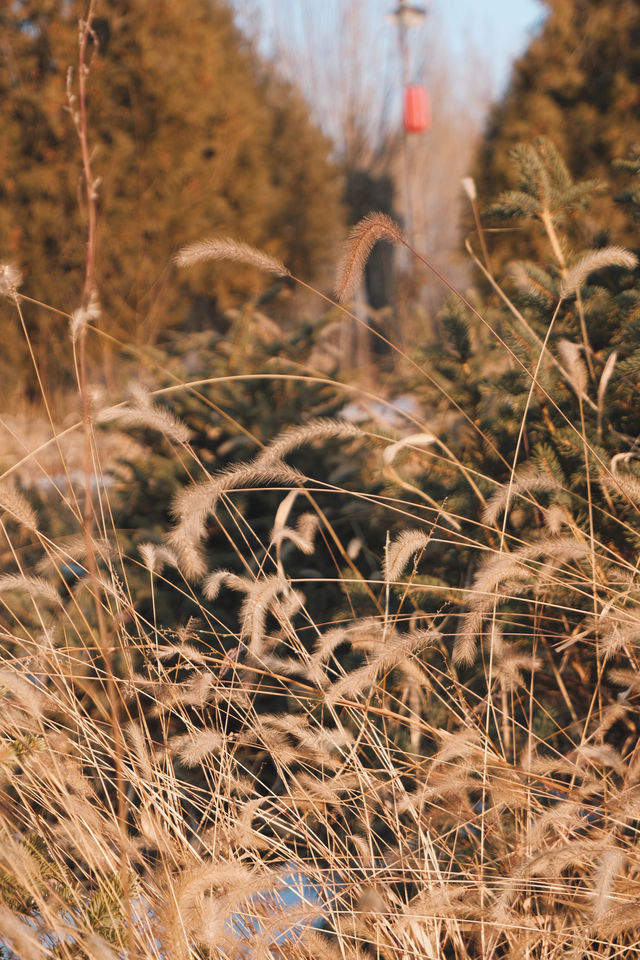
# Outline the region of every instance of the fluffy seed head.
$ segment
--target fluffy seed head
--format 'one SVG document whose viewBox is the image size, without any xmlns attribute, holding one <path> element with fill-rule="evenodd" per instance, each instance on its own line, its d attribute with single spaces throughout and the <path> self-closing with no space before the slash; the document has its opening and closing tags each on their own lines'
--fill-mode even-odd
<svg viewBox="0 0 640 960">
<path fill-rule="evenodd" d="M 412 556 L 424 550 L 429 544 L 429 536 L 418 530 L 408 530 L 402 532 L 387 548 L 384 566 L 384 577 L 387 582 L 397 581 L 402 575 L 409 560 Z"/>
<path fill-rule="evenodd" d="M 213 260 L 223 260 L 241 263 L 254 267 L 279 276 L 290 276 L 290 272 L 280 260 L 256 248 L 228 237 L 213 237 L 194 242 L 184 247 L 176 254 L 174 261 L 180 267 L 187 267 L 201 262 Z"/>
<path fill-rule="evenodd" d="M 151 398 L 140 391 L 135 391 L 132 405 L 122 405 L 114 406 L 101 410 L 97 418 L 98 423 L 118 422 L 125 428 L 145 427 L 159 432 L 175 443 L 182 444 L 189 442 L 191 432 L 184 423 L 177 418 L 168 408 L 151 402 Z"/>
<path fill-rule="evenodd" d="M 101 308 L 96 292 L 93 291 L 87 305 L 81 307 L 72 314 L 70 321 L 70 333 L 72 342 L 76 343 L 82 333 L 90 323 L 97 321 L 101 315 Z"/>
<path fill-rule="evenodd" d="M 619 246 L 612 246 L 598 250 L 590 251 L 582 256 L 567 272 L 562 281 L 560 293 L 563 298 L 576 292 L 584 284 L 591 273 L 609 267 L 619 267 L 629 269 L 634 269 L 638 262 L 637 257 L 631 252 Z"/>
<path fill-rule="evenodd" d="M 588 381 L 587 370 L 582 356 L 583 346 L 562 338 L 558 345 L 558 352 L 564 365 L 568 372 L 571 384 L 577 395 L 582 396 L 586 393 Z"/>
<path fill-rule="evenodd" d="M 380 240 L 386 240 L 396 243 L 406 243 L 397 223 L 389 217 L 381 213 L 372 213 L 365 217 L 354 227 L 344 245 L 343 252 L 338 266 L 335 287 L 336 299 L 341 302 L 352 297 L 357 287 L 367 260 L 376 242 Z"/>
<path fill-rule="evenodd" d="M 0 486 L 0 508 L 8 513 L 15 520 L 27 529 L 34 531 L 38 530 L 38 525 L 37 516 L 34 510 L 23 495 L 13 486 L 8 484 L 4 484 Z"/>
</svg>

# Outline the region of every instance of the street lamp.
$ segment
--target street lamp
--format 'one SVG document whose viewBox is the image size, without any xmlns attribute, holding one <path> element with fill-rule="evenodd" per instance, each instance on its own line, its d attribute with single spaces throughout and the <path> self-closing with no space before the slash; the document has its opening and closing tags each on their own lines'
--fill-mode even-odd
<svg viewBox="0 0 640 960">
<path fill-rule="evenodd" d="M 427 14 L 426 8 L 399 0 L 398 7 L 388 15 L 389 21 L 397 25 L 402 78 L 403 98 L 403 123 L 402 160 L 404 171 L 405 223 L 409 237 L 415 241 L 415 233 L 420 234 L 422 230 L 422 219 L 418 210 L 413 210 L 413 168 L 415 164 L 415 143 L 409 144 L 415 134 L 425 133 L 430 127 L 431 115 L 428 92 L 422 84 L 415 83 L 410 63 L 408 32 L 410 28 L 421 25 Z"/>
<path fill-rule="evenodd" d="M 423 85 L 411 82 L 411 74 L 407 36 L 407 32 L 410 27 L 418 26 L 425 20 L 427 13 L 426 8 L 408 4 L 401 0 L 399 6 L 387 16 L 389 21 L 396 24 L 398 28 L 400 55 L 402 71 L 403 101 L 403 116 L 404 128 L 407 133 L 418 133 L 425 132 L 430 124 L 430 106 L 427 90 Z"/>
<path fill-rule="evenodd" d="M 401 2 L 397 9 L 389 13 L 388 18 L 391 22 L 395 22 L 400 26 L 404 28 L 420 25 L 425 18 L 427 14 L 426 8 L 415 6 L 411 6 Z"/>
</svg>

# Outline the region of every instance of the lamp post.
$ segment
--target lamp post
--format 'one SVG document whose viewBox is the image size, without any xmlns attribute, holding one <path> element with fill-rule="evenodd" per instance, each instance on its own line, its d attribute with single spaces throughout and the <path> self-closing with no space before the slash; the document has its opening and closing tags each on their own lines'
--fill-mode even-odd
<svg viewBox="0 0 640 960">
<path fill-rule="evenodd" d="M 427 131 L 430 124 L 430 109 L 427 91 L 425 87 L 412 81 L 408 36 L 409 29 L 422 24 L 427 14 L 426 8 L 410 4 L 403 0 L 399 0 L 399 6 L 389 14 L 389 20 L 397 25 L 403 96 L 403 130 L 402 151 L 403 157 L 406 231 L 411 241 L 415 241 L 414 233 L 415 229 L 412 196 L 412 174 L 410 156 L 409 136 Z"/>
</svg>

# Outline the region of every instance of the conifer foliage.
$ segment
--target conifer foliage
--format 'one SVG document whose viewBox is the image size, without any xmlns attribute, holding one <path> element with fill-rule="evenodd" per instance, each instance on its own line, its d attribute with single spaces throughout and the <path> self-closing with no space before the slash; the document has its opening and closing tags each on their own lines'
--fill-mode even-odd
<svg viewBox="0 0 640 960">
<path fill-rule="evenodd" d="M 640 8 L 634 0 L 544 0 L 548 11 L 545 21 L 523 56 L 515 64 L 509 90 L 492 112 L 476 164 L 476 177 L 480 196 L 495 197 L 511 175 L 510 151 L 521 141 L 544 135 L 553 142 L 576 178 L 597 178 L 612 185 L 614 195 L 624 182 L 620 174 L 612 179 L 611 161 L 628 155 L 630 147 L 640 139 Z M 592 197 L 590 217 L 581 221 L 580 230 L 602 229 L 624 243 L 634 244 L 628 223 L 607 194 Z M 510 231 L 503 252 L 493 250 L 494 265 L 516 255 L 536 257 L 543 253 L 544 243 L 540 235 L 527 230 Z"/>
<path fill-rule="evenodd" d="M 609 622 L 607 605 L 637 549 L 638 487 L 635 444 L 640 428 L 634 397 L 640 351 L 637 316 L 639 298 L 636 254 L 618 245 L 580 248 L 571 239 L 572 217 L 585 208 L 598 182 L 575 182 L 560 154 L 547 139 L 539 138 L 512 151 L 514 189 L 501 193 L 489 211 L 509 226 L 537 226 L 543 253 L 538 261 L 524 260 L 510 264 L 509 296 L 493 282 L 501 297 L 500 308 L 482 308 L 483 325 L 452 301 L 442 315 L 446 342 L 430 351 L 430 360 L 456 409 L 449 413 L 447 440 L 458 458 L 478 473 L 478 491 L 472 490 L 463 474 L 454 475 L 449 462 L 434 463 L 427 488 L 434 499 L 445 499 L 452 514 L 480 520 L 490 559 L 479 559 L 474 548 L 465 564 L 459 551 L 449 554 L 450 578 L 473 583 L 474 595 L 456 632 L 454 655 L 461 663 L 475 662 L 483 640 L 490 648 L 496 622 L 509 631 L 515 622 L 521 650 L 531 627 L 525 596 L 535 596 L 550 612 L 543 629 L 550 647 L 566 636 L 587 637 L 597 650 L 579 651 L 586 675 L 596 676 L 598 650 L 614 660 L 619 648 L 624 613 Z M 556 715 L 570 724 L 572 708 L 558 704 Z M 564 732 L 547 736 L 562 751 Z M 632 181 L 625 197 L 632 205 L 638 191 Z M 576 698 L 587 695 L 576 683 Z M 564 605 L 561 616 L 553 606 Z M 624 164 L 636 172 L 635 162 Z"/>
</svg>

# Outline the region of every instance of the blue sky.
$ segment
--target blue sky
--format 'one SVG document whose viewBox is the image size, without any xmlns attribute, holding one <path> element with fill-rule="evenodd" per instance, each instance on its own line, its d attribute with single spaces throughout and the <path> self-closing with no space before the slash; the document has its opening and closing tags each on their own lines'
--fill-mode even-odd
<svg viewBox="0 0 640 960">
<path fill-rule="evenodd" d="M 447 43 L 451 45 L 452 51 L 457 52 L 467 36 L 475 46 L 487 53 L 493 67 L 496 87 L 502 91 L 508 81 L 511 64 L 514 58 L 525 49 L 529 38 L 542 22 L 546 10 L 540 0 L 432 0 L 428 7 L 437 12 L 442 21 Z"/>
<path fill-rule="evenodd" d="M 500 94 L 507 84 L 512 60 L 526 48 L 528 39 L 541 23 L 546 9 L 540 0 L 409 0 L 412 4 L 420 3 L 428 8 L 429 14 L 425 26 L 414 32 L 414 43 L 419 43 L 419 31 L 436 30 L 448 54 L 454 58 L 463 56 L 472 47 L 485 57 L 491 66 L 494 94 Z M 397 0 L 233 0 L 234 4 L 249 21 L 255 23 L 260 20 L 259 30 L 264 50 L 275 37 L 290 45 L 307 42 L 310 35 L 325 35 L 337 29 L 337 11 L 350 7 L 364 9 L 372 25 L 379 25 L 379 30 L 389 32 L 385 14 L 397 4 Z"/>
<path fill-rule="evenodd" d="M 264 55 L 275 58 L 283 75 L 301 89 L 311 107 L 314 118 L 334 142 L 338 155 L 344 152 L 346 131 L 353 131 L 358 125 L 369 145 L 381 144 L 389 130 L 398 127 L 402 86 L 397 29 L 388 16 L 400 0 L 232 0 L 241 29 L 251 35 Z M 513 61 L 522 52 L 543 22 L 546 7 L 542 0 L 407 0 L 410 5 L 424 4 L 429 14 L 423 22 L 409 31 L 411 81 L 425 84 L 430 92 L 434 119 L 457 116 L 477 128 L 483 125 L 490 102 L 500 98 L 507 86 Z"/>
</svg>

